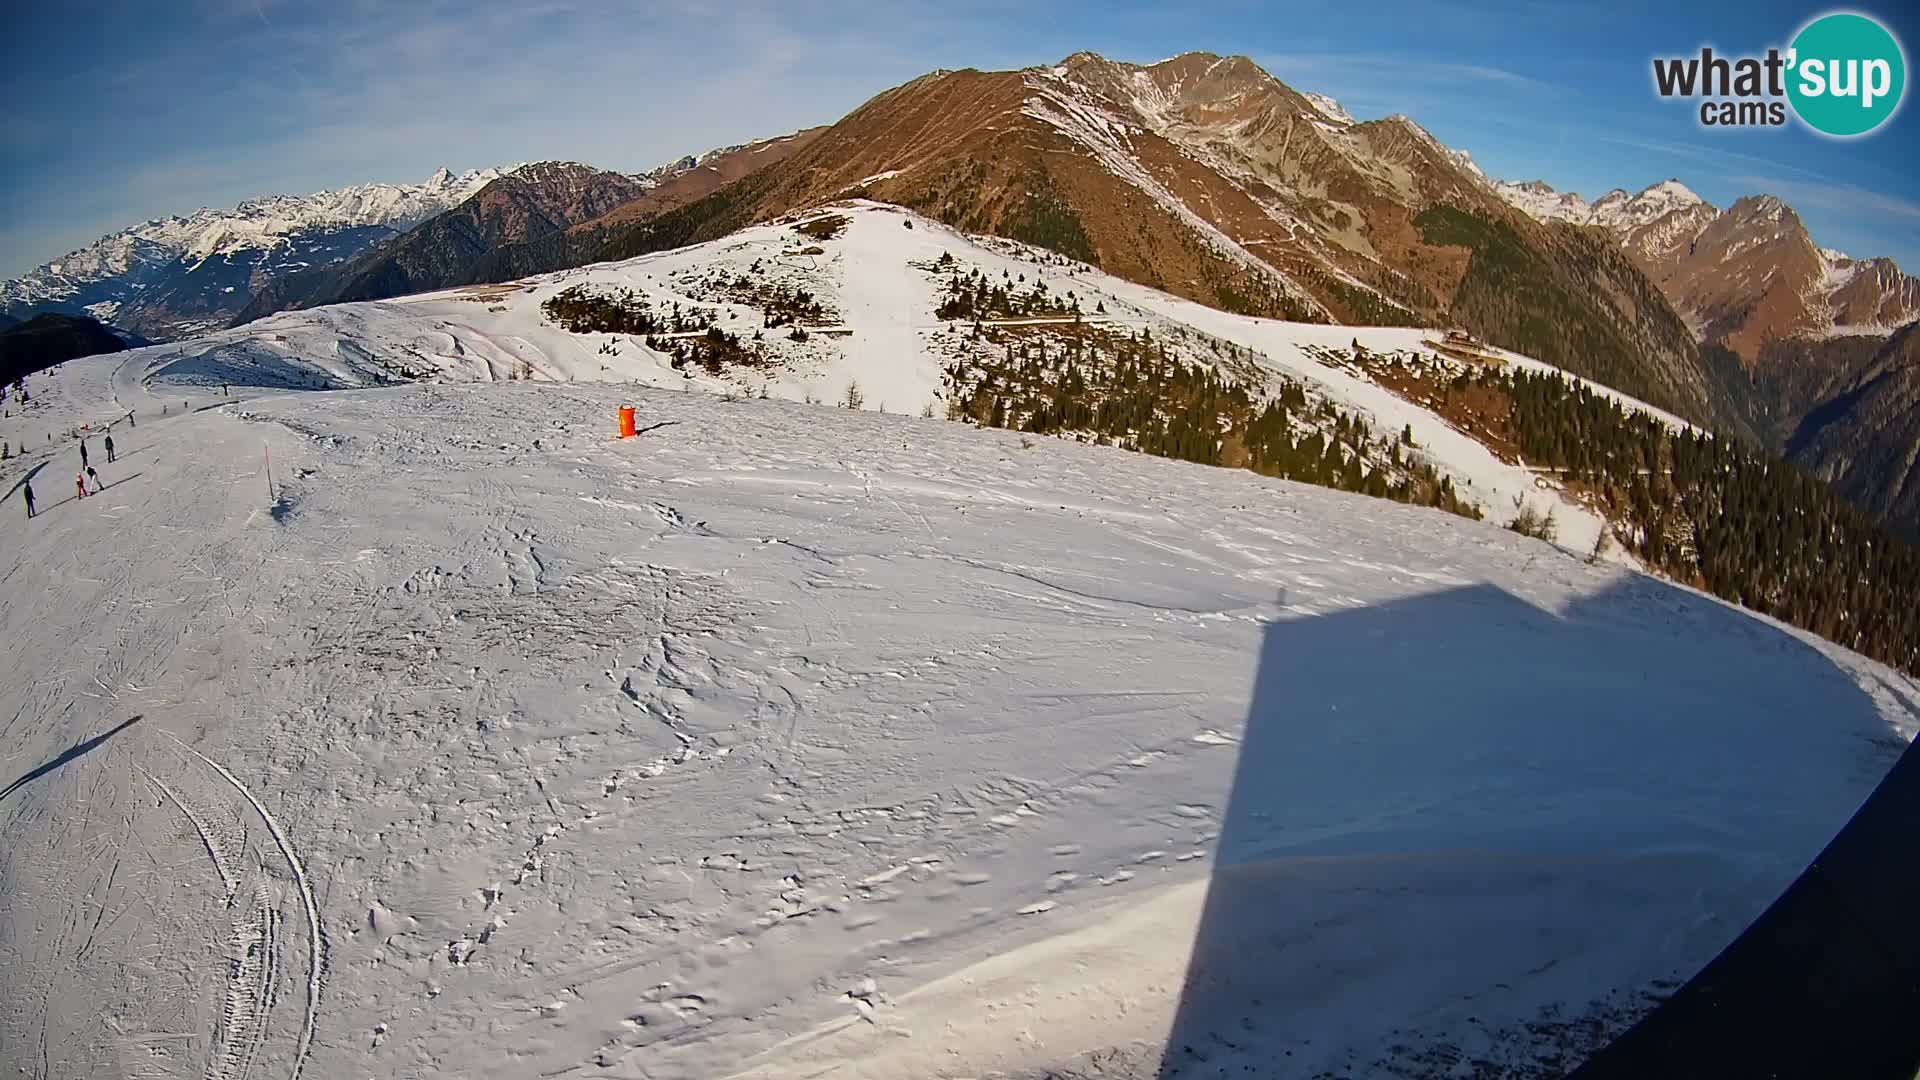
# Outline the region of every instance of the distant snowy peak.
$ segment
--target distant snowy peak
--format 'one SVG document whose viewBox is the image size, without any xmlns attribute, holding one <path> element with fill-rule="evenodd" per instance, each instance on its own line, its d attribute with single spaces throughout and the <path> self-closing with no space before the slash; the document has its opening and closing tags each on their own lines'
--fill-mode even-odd
<svg viewBox="0 0 1920 1080">
<path fill-rule="evenodd" d="M 1336 100 L 1329 96 L 1320 93 L 1308 92 L 1302 95 L 1317 110 L 1330 121 L 1345 126 L 1351 126 L 1357 122 Z"/>
<path fill-rule="evenodd" d="M 187 257 L 202 258 L 252 247 L 269 247 L 294 234 L 311 230 L 369 226 L 405 229 L 459 202 L 502 173 L 493 167 L 455 175 L 444 167 L 420 184 L 370 183 L 314 193 L 308 196 L 270 195 L 244 201 L 231 210 L 202 209 L 189 216 L 157 219 L 126 231 L 169 247 L 177 247 Z"/>
<path fill-rule="evenodd" d="M 671 176 L 697 167 L 699 160 L 695 155 L 686 155 L 645 172 L 634 174 L 636 179 L 661 180 Z"/>
<path fill-rule="evenodd" d="M 583 163 L 567 160 L 544 160 L 517 165 L 507 170 L 504 175 L 509 177 L 537 182 L 558 175 L 567 175 L 587 173 L 596 174 L 606 171 Z"/>
<path fill-rule="evenodd" d="M 1495 190 L 1509 203 L 1539 221 L 1564 220 L 1585 224 L 1591 218 L 1592 208 L 1577 193 L 1556 191 L 1544 181 L 1533 180 L 1517 183 L 1502 181 L 1494 181 Z"/>
<path fill-rule="evenodd" d="M 633 174 L 632 178 L 644 182 L 656 184 L 715 162 L 720 159 L 747 149 L 757 143 L 743 143 L 713 148 L 698 155 L 689 154 L 684 155 L 650 170 Z M 770 144 L 795 137 L 791 135 L 759 141 Z"/>
<path fill-rule="evenodd" d="M 1404 114 L 1394 114 L 1387 119 L 1399 124 L 1470 175 L 1488 183 L 1493 183 L 1473 159 L 1469 152 L 1448 146 L 1415 120 Z"/>
<path fill-rule="evenodd" d="M 1687 187 L 1676 178 L 1653 185 L 1642 191 L 1640 199 L 1659 198 L 1667 200 L 1677 206 L 1683 206 L 1704 203 L 1704 199 Z"/>
<path fill-rule="evenodd" d="M 1714 211 L 1711 205 L 1675 178 L 1649 186 L 1635 195 L 1617 187 L 1590 204 L 1575 192 L 1558 192 L 1542 180 L 1520 182 L 1496 181 L 1494 187 L 1509 203 L 1538 220 L 1558 220 L 1584 225 L 1599 225 L 1621 234 L 1649 225 L 1673 213 L 1705 208 L 1709 219 Z"/>
<path fill-rule="evenodd" d="M 1690 211 L 1699 207 L 1712 208 L 1708 203 L 1677 180 L 1670 179 L 1650 186 L 1630 197 L 1618 188 L 1593 205 L 1593 222 L 1617 231 L 1636 228 L 1650 224 L 1672 213 Z"/>
</svg>

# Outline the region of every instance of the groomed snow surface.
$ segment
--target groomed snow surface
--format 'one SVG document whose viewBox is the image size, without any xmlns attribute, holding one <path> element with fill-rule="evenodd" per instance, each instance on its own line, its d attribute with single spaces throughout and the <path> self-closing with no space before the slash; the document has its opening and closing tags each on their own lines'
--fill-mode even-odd
<svg viewBox="0 0 1920 1080">
<path fill-rule="evenodd" d="M 169 347 L 79 360 L 31 381 L 36 403 L 0 434 L 30 452 L 0 483 L 33 469 L 41 517 L 7 493 L 0 609 L 0 1072 L 33 1077 L 895 1077 L 1463 1075 L 1474 1061 L 1570 1063 L 1729 942 L 1820 851 L 1915 734 L 1920 687 L 1830 644 L 1641 574 L 1443 513 L 1111 449 L 921 419 L 626 384 L 453 383 L 317 392 L 289 389 L 324 367 L 341 386 L 382 359 L 301 354 L 300 327 L 397 326 L 407 312 L 480 312 L 451 339 L 473 357 L 485 314 L 482 302 L 432 300 L 341 308 L 253 329 L 287 339 L 208 379 L 213 355 Z M 924 357 L 875 348 L 796 359 L 788 390 L 858 374 L 920 387 Z M 910 342 L 939 331 L 883 300 L 864 316 L 843 296 L 842 314 Z M 74 444 L 58 433 L 85 422 L 105 492 L 73 500 Z M 590 347 L 564 353 L 522 320 L 541 362 L 598 364 Z M 638 406 L 641 437 L 611 439 L 618 405 Z M 98 427 L 134 409 L 113 431 L 120 461 L 105 465 Z M 1221 315 L 1219 332 L 1280 334 Z M 1154 313 L 1180 302 L 1114 292 Z"/>
</svg>

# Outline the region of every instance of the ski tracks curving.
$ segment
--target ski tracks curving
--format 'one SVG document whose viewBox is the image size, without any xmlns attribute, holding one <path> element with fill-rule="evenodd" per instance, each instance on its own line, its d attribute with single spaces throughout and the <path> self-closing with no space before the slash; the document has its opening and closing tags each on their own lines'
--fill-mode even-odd
<svg viewBox="0 0 1920 1080">
<path fill-rule="evenodd" d="M 220 1052 L 208 1074 L 210 1080 L 244 1080 L 265 1029 L 274 983 L 271 958 L 276 920 L 264 877 L 257 877 L 252 920 L 237 920 L 231 945 L 236 953 Z M 311 1053 L 325 969 L 325 940 L 310 879 L 305 867 L 280 823 L 257 796 L 225 766 L 170 735 L 180 748 L 218 774 L 253 807 L 268 830 L 294 877 L 307 927 L 309 962 L 306 998 L 291 1076 L 298 1080 Z M 224 871 L 223 880 L 232 881 Z"/>
</svg>

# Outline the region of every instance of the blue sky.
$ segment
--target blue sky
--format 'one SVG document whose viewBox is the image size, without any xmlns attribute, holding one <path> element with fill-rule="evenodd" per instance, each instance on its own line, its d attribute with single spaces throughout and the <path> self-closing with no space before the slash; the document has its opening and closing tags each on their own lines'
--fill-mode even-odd
<svg viewBox="0 0 1920 1080">
<path fill-rule="evenodd" d="M 1909 106 L 1871 138 L 1839 143 L 1799 130 L 1704 131 L 1688 105 L 1656 99 L 1648 70 L 1653 55 L 1757 51 L 1785 40 L 1822 7 L 1736 3 L 1613 5 L 1454 0 L 1402 4 L 1049 2 L 671 2 L 626 4 L 564 0 L 305 3 L 289 0 L 14 1 L 0 20 L 0 74 L 10 111 L 0 135 L 0 274 L 12 275 L 134 221 L 271 192 L 304 192 L 367 180 L 421 180 L 438 167 L 465 168 L 553 157 L 636 170 L 691 152 L 836 119 L 875 93 L 936 67 L 1008 68 L 1051 62 L 1082 48 L 1141 62 L 1195 49 L 1250 56 L 1295 88 L 1331 93 L 1362 120 L 1405 111 L 1500 178 L 1539 178 L 1590 197 L 1676 176 L 1718 205 L 1757 191 L 1779 194 L 1802 212 L 1818 242 L 1859 256 L 1887 254 L 1920 273 L 1920 181 L 1915 181 L 1920 109 Z M 1861 9 L 1890 23 L 1912 54 L 1920 48 L 1920 14 L 1871 4 Z"/>
</svg>

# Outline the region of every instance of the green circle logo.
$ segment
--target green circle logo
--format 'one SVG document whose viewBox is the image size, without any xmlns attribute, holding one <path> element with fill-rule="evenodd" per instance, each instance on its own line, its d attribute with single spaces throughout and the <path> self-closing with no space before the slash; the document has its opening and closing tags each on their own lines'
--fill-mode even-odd
<svg viewBox="0 0 1920 1080">
<path fill-rule="evenodd" d="M 1791 45 L 1787 93 L 1795 113 L 1812 129 L 1830 136 L 1847 137 L 1863 135 L 1879 127 L 1893 115 L 1903 98 L 1905 82 L 1905 58 L 1899 43 L 1887 29 L 1870 17 L 1853 13 L 1832 13 L 1813 20 L 1798 33 Z"/>
</svg>

